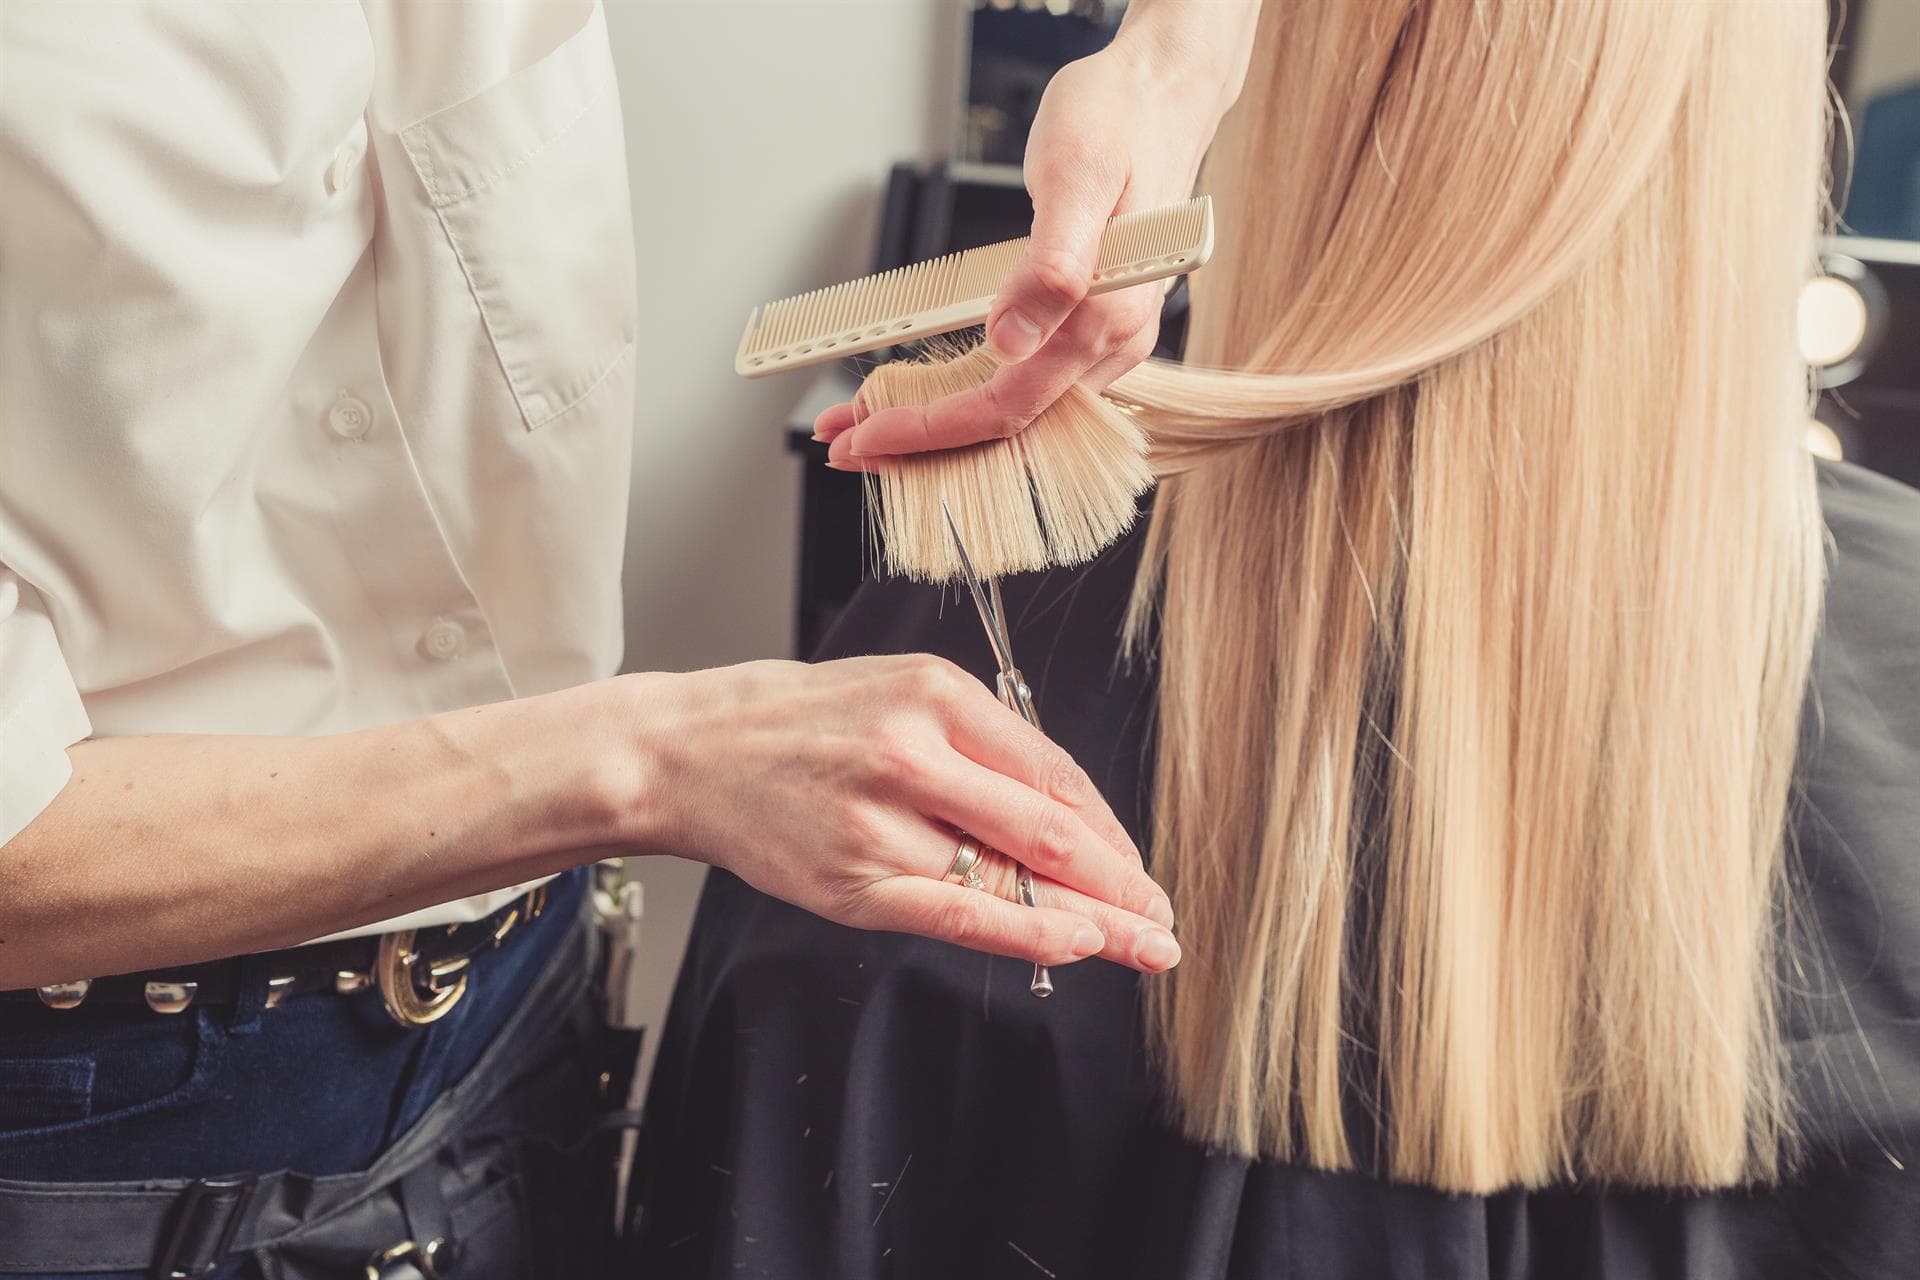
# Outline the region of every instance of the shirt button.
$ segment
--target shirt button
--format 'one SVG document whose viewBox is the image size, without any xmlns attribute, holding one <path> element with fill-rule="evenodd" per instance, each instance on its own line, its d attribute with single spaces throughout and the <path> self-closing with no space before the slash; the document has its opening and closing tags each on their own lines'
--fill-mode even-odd
<svg viewBox="0 0 1920 1280">
<path fill-rule="evenodd" d="M 326 170 L 325 177 L 326 188 L 329 194 L 338 195 L 350 184 L 364 154 L 364 145 L 361 133 L 357 132 L 340 144 Z"/>
<path fill-rule="evenodd" d="M 351 440 L 360 440 L 368 434 L 372 426 L 372 415 L 370 407 L 362 400 L 349 394 L 342 392 L 328 412 L 328 425 L 340 437 Z"/>
<path fill-rule="evenodd" d="M 466 629 L 459 623 L 449 618 L 437 618 L 426 630 L 421 641 L 421 648 L 426 656 L 436 661 L 449 662 L 458 658 L 464 651 L 466 640 Z"/>
</svg>

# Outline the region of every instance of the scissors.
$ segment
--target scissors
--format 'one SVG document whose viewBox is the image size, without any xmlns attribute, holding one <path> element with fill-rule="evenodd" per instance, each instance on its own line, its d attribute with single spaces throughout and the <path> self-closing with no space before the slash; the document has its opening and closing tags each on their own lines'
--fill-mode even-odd
<svg viewBox="0 0 1920 1280">
<path fill-rule="evenodd" d="M 997 664 L 995 686 L 999 700 L 1036 729 L 1041 728 L 1030 689 L 1013 659 L 998 579 L 989 579 L 984 585 L 979 577 L 946 501 L 942 498 L 940 504 L 960 562 L 963 578 L 979 613 Z M 1022 904 L 1029 907 L 1037 906 L 1032 872 L 1022 863 L 1017 867 L 1016 892 Z M 1029 990 L 1035 997 L 1044 998 L 1053 994 L 1054 987 L 1047 965 L 1035 964 Z"/>
</svg>

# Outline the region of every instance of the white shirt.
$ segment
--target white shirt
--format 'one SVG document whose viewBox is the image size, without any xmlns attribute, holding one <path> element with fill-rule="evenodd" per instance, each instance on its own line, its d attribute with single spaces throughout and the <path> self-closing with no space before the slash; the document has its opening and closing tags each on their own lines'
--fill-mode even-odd
<svg viewBox="0 0 1920 1280">
<path fill-rule="evenodd" d="M 223 5 L 194 0 L 6 0 L 0 7 L 0 843 L 28 825 L 70 777 L 66 748 L 86 737 L 154 733 L 322 735 L 568 686 L 614 673 L 622 651 L 620 586 L 634 389 L 635 273 L 621 118 L 603 17 L 596 0 L 465 3 L 329 0 Z M 476 918 L 514 895 L 507 889 L 359 931 Z"/>
</svg>

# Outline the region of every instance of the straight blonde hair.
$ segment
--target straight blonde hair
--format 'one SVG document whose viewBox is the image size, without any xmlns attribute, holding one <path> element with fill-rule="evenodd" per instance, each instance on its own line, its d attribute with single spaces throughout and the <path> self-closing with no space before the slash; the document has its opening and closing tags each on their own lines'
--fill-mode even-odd
<svg viewBox="0 0 1920 1280">
<path fill-rule="evenodd" d="M 1776 978 L 1789 776 L 1822 591 L 1821 528 L 1804 439 L 1808 383 L 1794 343 L 1795 298 L 1813 263 L 1823 156 L 1824 8 L 1815 0 L 1712 2 L 1294 0 L 1266 5 L 1245 91 L 1208 162 L 1221 248 L 1195 284 L 1187 367 L 1147 364 L 1107 391 L 1147 435 L 1161 481 L 1127 635 L 1160 669 L 1152 868 L 1175 902 L 1186 960 L 1146 989 L 1151 1041 L 1181 1128 L 1225 1150 L 1481 1193 L 1572 1178 L 1698 1189 L 1777 1179 L 1792 1144 Z M 1113 407 L 1082 396 L 1033 430 L 1120 430 Z M 891 398 L 917 394 L 901 369 Z"/>
</svg>

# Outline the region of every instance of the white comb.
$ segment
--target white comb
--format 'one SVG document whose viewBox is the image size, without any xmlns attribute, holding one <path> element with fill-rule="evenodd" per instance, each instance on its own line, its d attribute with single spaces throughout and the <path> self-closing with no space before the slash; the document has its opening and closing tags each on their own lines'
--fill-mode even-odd
<svg viewBox="0 0 1920 1280">
<path fill-rule="evenodd" d="M 750 378 L 814 364 L 983 323 L 1007 276 L 1028 248 L 1029 236 L 967 250 L 770 303 L 752 312 L 735 359 L 736 372 Z M 1119 215 L 1108 222 L 1089 293 L 1096 294 L 1187 273 L 1206 263 L 1213 249 L 1214 228 L 1210 196 L 1200 196 L 1177 205 Z"/>
</svg>

